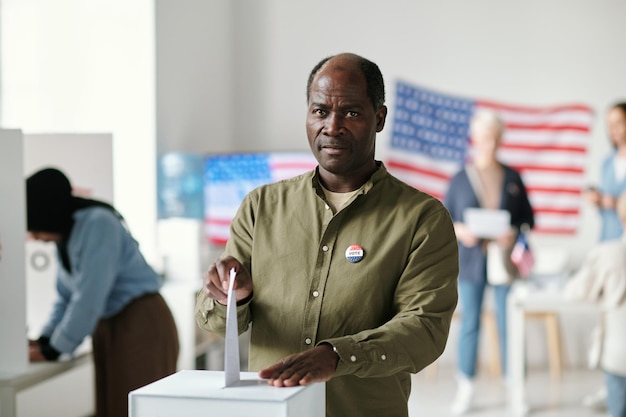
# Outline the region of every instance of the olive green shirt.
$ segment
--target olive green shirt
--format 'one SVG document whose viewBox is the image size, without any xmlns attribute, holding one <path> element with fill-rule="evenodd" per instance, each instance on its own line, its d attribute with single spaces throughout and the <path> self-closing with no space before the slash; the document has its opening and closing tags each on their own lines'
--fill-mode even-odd
<svg viewBox="0 0 626 417">
<path fill-rule="evenodd" d="M 457 244 L 448 210 L 437 200 L 409 186 L 389 174 L 382 163 L 378 162 L 379 168 L 340 211 L 334 215 L 324 200 L 324 195 L 315 170 L 288 180 L 259 187 L 245 197 L 231 226 L 231 235 L 225 249 L 225 255 L 233 255 L 249 269 L 254 283 L 254 294 L 250 302 L 238 307 L 239 331 L 243 332 L 251 325 L 249 370 L 260 370 L 277 362 L 284 356 L 311 348 L 323 342 L 333 344 L 340 358 L 335 375 L 326 385 L 327 417 L 406 417 L 410 385 L 410 373 L 416 373 L 438 358 L 445 348 L 452 314 L 456 306 L 458 265 Z M 200 291 L 196 307 L 196 320 L 200 327 L 211 332 L 224 334 L 226 308 L 207 297 Z M 345 251 L 354 244 L 363 249 L 362 259 L 350 263 Z"/>
</svg>

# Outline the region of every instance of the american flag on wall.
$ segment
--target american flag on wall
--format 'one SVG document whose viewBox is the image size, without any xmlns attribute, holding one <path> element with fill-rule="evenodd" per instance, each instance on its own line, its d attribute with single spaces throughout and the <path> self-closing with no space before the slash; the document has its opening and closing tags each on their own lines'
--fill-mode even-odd
<svg viewBox="0 0 626 417">
<path fill-rule="evenodd" d="M 499 160 L 520 172 L 529 194 L 529 198 L 535 214 L 535 227 L 532 232 L 548 234 L 575 234 L 582 203 L 581 193 L 584 186 L 584 179 L 593 113 L 589 106 L 577 104 L 537 107 L 520 106 L 484 100 L 469 99 L 436 92 L 398 81 L 396 88 L 395 107 L 392 138 L 385 163 L 390 172 L 409 184 L 443 201 L 450 177 L 461 169 L 467 159 L 470 145 L 468 133 L 470 119 L 474 111 L 482 108 L 494 110 L 501 116 L 506 126 L 502 144 L 499 151 Z"/>
<path fill-rule="evenodd" d="M 230 224 L 246 194 L 261 185 L 293 177 L 313 169 L 317 166 L 317 162 L 310 152 L 278 152 L 272 153 L 227 154 L 210 156 L 206 158 L 204 171 L 205 221 L 205 235 L 210 243 L 221 246 L 228 240 Z"/>
</svg>

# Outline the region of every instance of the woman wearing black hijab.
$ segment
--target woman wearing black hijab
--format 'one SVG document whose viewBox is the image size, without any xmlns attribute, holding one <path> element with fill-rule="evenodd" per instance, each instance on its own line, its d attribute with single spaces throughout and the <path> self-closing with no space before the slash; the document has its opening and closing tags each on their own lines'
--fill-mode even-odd
<svg viewBox="0 0 626 417">
<path fill-rule="evenodd" d="M 88 335 L 92 336 L 96 386 L 96 417 L 115 417 L 126 416 L 128 411 L 128 392 L 175 372 L 179 347 L 176 328 L 172 314 L 159 292 L 160 280 L 157 274 L 146 262 L 119 213 L 108 203 L 73 196 L 69 179 L 58 169 L 48 168 L 37 172 L 27 179 L 27 218 L 28 230 L 33 238 L 56 243 L 59 262 L 56 285 L 57 297 L 52 311 L 39 339 L 30 346 L 30 361 L 55 360 L 63 353 L 72 353 Z"/>
</svg>

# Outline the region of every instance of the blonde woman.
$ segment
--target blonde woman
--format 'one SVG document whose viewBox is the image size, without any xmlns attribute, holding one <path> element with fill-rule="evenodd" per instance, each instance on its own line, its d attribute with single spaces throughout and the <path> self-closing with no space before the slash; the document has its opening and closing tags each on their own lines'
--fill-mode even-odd
<svg viewBox="0 0 626 417">
<path fill-rule="evenodd" d="M 487 245 L 489 241 L 474 234 L 464 221 L 464 213 L 467 208 L 479 208 L 507 210 L 510 214 L 510 229 L 493 240 L 505 253 L 511 249 L 522 225 L 526 225 L 532 228 L 534 224 L 533 212 L 520 173 L 498 161 L 497 154 L 504 131 L 504 123 L 496 113 L 489 111 L 479 111 L 473 117 L 470 124 L 471 147 L 472 153 L 471 162 L 452 178 L 444 202 L 452 217 L 458 242 L 460 270 L 458 284 L 461 312 L 461 325 L 459 337 L 458 360 L 458 372 L 459 386 L 452 408 L 454 414 L 463 414 L 470 409 L 474 390 L 473 382 L 476 372 L 481 313 L 485 289 L 488 284 L 487 277 Z M 503 370 L 506 374 L 506 300 L 511 286 L 509 281 L 493 286 L 495 299 L 495 309 L 499 336 L 501 364 Z"/>
</svg>

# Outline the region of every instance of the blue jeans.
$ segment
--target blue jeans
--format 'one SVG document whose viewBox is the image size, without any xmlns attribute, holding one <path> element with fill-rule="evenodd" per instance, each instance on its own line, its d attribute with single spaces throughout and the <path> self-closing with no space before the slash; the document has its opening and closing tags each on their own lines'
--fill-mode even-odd
<svg viewBox="0 0 626 417">
<path fill-rule="evenodd" d="M 607 391 L 607 407 L 610 413 L 611 417 L 626 417 L 626 377 L 605 372 L 605 379 Z"/>
<path fill-rule="evenodd" d="M 459 371 L 466 377 L 472 379 L 476 374 L 476 368 L 480 330 L 482 308 L 485 289 L 487 285 L 485 282 L 478 283 L 459 280 L 458 288 L 461 308 L 461 323 L 459 336 L 458 359 Z M 507 299 L 511 285 L 497 285 L 493 287 L 494 292 L 495 310 L 500 352 L 501 367 L 504 375 L 506 375 L 507 365 L 506 321 Z"/>
</svg>

